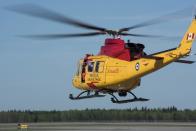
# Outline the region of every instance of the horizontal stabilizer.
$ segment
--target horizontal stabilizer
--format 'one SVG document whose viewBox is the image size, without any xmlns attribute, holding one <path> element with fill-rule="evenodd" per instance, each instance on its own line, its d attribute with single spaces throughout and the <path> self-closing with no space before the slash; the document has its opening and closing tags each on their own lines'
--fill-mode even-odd
<svg viewBox="0 0 196 131">
<path fill-rule="evenodd" d="M 191 64 L 195 63 L 195 61 L 183 60 L 177 60 L 174 62 L 187 64 Z"/>
<path fill-rule="evenodd" d="M 188 54 L 184 57 L 191 56 L 196 55 L 196 54 Z"/>
</svg>

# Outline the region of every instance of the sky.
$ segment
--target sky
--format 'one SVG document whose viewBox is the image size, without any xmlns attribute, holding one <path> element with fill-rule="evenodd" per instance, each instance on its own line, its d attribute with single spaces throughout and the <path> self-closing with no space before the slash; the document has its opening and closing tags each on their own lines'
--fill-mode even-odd
<svg viewBox="0 0 196 131">
<path fill-rule="evenodd" d="M 104 41 L 108 36 L 102 36 L 82 38 L 74 38 L 55 40 L 35 40 L 18 37 L 18 35 L 60 33 L 75 33 L 89 31 L 87 30 L 78 28 L 53 22 L 26 16 L 5 10 L 5 7 L 19 4 L 30 3 L 39 5 L 82 21 L 103 27 L 114 29 L 130 26 L 172 12 L 196 5 L 196 0 L 191 0 L 187 1 L 183 0 L 150 0 L 146 1 L 142 0 L 88 0 L 83 1 L 73 0 L 41 0 L 37 1 L 31 0 L 0 0 L 0 28 L 1 32 L 0 37 L 0 110 L 9 110 L 13 109 L 22 110 L 28 109 L 33 110 L 67 110 L 72 109 L 103 108 L 108 109 L 115 108 L 120 109 L 140 107 L 154 108 L 174 106 L 180 109 L 190 108 L 191 109 L 196 109 L 195 81 L 196 75 L 196 64 L 189 65 L 174 63 L 156 72 L 142 78 L 141 86 L 132 91 L 139 97 L 144 97 L 151 100 L 147 102 L 139 102 L 124 104 L 113 104 L 110 100 L 110 96 L 77 101 L 73 101 L 68 99 L 69 93 L 77 94 L 81 91 L 72 86 L 72 78 L 76 70 L 78 60 L 83 58 L 86 53 L 97 54 Z M 161 24 L 133 30 L 134 33 L 153 34 L 172 36 L 178 36 L 182 37 L 186 31 L 192 19 L 191 17 L 193 10 L 188 18 L 177 20 Z M 124 41 L 129 39 L 134 42 L 139 42 L 145 44 L 145 51 L 149 54 L 163 50 L 169 49 L 177 46 L 181 39 L 167 40 L 144 38 L 123 37 Z M 196 54 L 196 43 L 193 44 L 192 52 Z M 192 60 L 196 60 L 195 56 L 191 56 L 185 59 Z"/>
</svg>

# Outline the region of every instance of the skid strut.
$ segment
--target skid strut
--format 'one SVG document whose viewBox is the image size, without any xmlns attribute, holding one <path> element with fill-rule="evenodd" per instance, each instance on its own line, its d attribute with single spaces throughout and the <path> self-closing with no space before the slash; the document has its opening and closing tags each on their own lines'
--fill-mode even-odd
<svg viewBox="0 0 196 131">
<path fill-rule="evenodd" d="M 91 94 L 91 91 L 84 91 L 79 94 L 75 97 L 73 96 L 73 94 L 70 94 L 69 97 L 71 100 L 80 100 L 80 99 L 86 99 L 86 98 L 94 98 L 94 97 L 104 97 L 105 95 L 100 95 L 99 92 L 95 92 L 94 94 Z M 86 93 L 86 95 L 83 95 L 84 94 Z M 83 95 L 83 96 L 82 95 Z"/>
<path fill-rule="evenodd" d="M 113 93 L 108 93 L 112 96 L 111 100 L 114 104 L 115 103 L 119 104 L 132 102 L 141 101 L 148 101 L 149 99 L 139 97 L 141 98 L 138 98 L 134 93 L 130 92 L 127 92 L 130 94 L 135 98 L 123 100 L 119 100 Z"/>
</svg>

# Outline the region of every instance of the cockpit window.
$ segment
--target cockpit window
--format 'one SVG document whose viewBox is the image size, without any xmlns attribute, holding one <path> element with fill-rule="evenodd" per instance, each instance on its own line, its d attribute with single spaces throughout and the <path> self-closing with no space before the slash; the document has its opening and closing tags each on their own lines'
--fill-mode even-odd
<svg viewBox="0 0 196 131">
<path fill-rule="evenodd" d="M 88 62 L 88 72 L 93 72 L 94 64 L 94 62 Z"/>
<path fill-rule="evenodd" d="M 101 61 L 97 61 L 96 63 L 95 72 L 97 72 L 102 73 L 104 70 L 104 62 Z"/>
</svg>

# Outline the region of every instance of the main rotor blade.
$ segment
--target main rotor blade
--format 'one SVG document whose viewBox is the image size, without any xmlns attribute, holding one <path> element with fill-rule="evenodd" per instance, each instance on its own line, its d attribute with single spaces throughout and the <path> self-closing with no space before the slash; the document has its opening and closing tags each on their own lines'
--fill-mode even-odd
<svg viewBox="0 0 196 131">
<path fill-rule="evenodd" d="M 168 39 L 173 40 L 179 39 L 181 37 L 169 36 L 155 35 L 142 34 L 138 34 L 126 33 L 120 33 L 120 35 L 127 36 L 140 37 L 154 38 Z"/>
<path fill-rule="evenodd" d="M 65 24 L 68 24 L 74 26 L 88 29 L 101 31 L 105 31 L 107 29 L 100 27 L 99 27 L 89 24 L 78 21 L 70 18 L 61 14 L 47 9 L 37 5 L 31 4 L 25 4 L 21 5 L 8 7 L 6 9 L 19 13 L 26 15 L 40 18 L 48 20 Z"/>
<path fill-rule="evenodd" d="M 192 14 L 191 11 L 194 8 L 187 7 L 189 8 L 187 8 L 180 10 L 177 11 L 172 13 L 167 14 L 157 18 L 146 21 L 132 26 L 124 28 L 122 28 L 118 31 L 121 32 L 128 31 L 134 29 L 148 26 L 167 22 L 174 20 L 181 19 L 188 17 Z"/>
<path fill-rule="evenodd" d="M 21 37 L 31 38 L 36 39 L 58 39 L 67 38 L 78 37 L 82 37 L 93 36 L 106 34 L 103 32 L 91 32 L 89 33 L 83 33 L 69 34 L 50 34 L 36 35 L 22 35 Z"/>
</svg>

